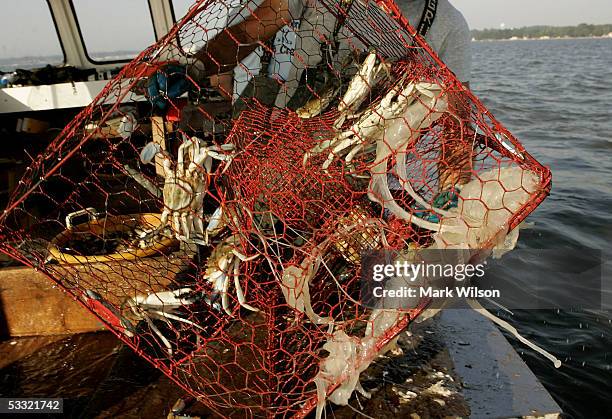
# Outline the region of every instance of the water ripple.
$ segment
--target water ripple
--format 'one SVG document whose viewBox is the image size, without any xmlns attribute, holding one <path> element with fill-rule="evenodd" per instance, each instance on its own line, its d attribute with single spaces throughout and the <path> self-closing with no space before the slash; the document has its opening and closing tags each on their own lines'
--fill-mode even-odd
<svg viewBox="0 0 612 419">
<path fill-rule="evenodd" d="M 589 248 L 602 249 L 610 255 L 612 235 L 612 98 L 612 39 L 572 40 L 473 43 L 474 67 L 472 87 L 496 117 L 518 136 L 532 154 L 544 164 L 551 166 L 553 173 L 553 189 L 551 195 L 529 219 L 536 222 L 535 228 L 522 232 L 520 248 L 567 248 L 582 252 Z M 557 311 L 544 310 L 518 312 L 510 319 L 525 335 L 529 336 L 564 360 L 564 366 L 559 370 L 553 369 L 547 361 L 517 343 L 516 347 L 565 411 L 574 417 L 608 417 L 611 410 L 612 374 L 612 321 L 609 311 Z M 537 263 L 543 266 L 533 271 L 543 272 L 542 267 L 551 266 L 560 261 L 544 260 Z M 515 272 L 514 276 L 528 280 L 530 272 Z"/>
</svg>

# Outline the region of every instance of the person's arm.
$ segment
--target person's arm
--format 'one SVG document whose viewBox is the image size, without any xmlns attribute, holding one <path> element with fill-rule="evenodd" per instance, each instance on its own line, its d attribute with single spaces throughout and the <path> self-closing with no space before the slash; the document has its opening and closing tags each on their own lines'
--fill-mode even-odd
<svg viewBox="0 0 612 419">
<path fill-rule="evenodd" d="M 291 16 L 288 5 L 288 0 L 263 0 L 260 6 L 256 8 L 246 20 L 238 24 L 225 29 L 209 42 L 206 46 L 196 53 L 195 57 L 203 64 L 205 75 L 212 75 L 226 72 L 234 68 L 238 63 L 252 52 L 259 46 L 275 35 L 277 31 L 291 21 Z"/>
</svg>

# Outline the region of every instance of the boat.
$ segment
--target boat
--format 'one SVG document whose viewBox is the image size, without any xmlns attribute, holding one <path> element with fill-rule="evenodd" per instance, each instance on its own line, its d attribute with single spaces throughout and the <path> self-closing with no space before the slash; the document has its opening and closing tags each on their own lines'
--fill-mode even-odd
<svg viewBox="0 0 612 419">
<path fill-rule="evenodd" d="M 160 292 L 183 271 L 179 264 L 168 264 L 165 257 L 155 258 L 163 249 L 157 249 L 146 260 L 137 262 L 118 257 L 102 261 L 95 255 L 87 256 L 81 267 L 68 266 L 74 257 L 61 249 L 52 254 L 58 263 L 43 271 L 32 268 L 8 266 L 0 271 L 0 299 L 3 316 L 4 345 L 21 346 L 19 338 L 67 335 L 75 336 L 86 333 L 98 333 L 109 328 L 120 337 L 121 328 L 134 333 L 117 319 L 109 305 L 124 305 L 123 301 L 98 298 L 99 294 L 91 292 L 87 301 L 96 318 L 75 301 L 79 296 L 68 283 L 61 292 L 48 278 L 51 271 L 56 280 L 64 272 L 77 279 L 76 284 L 86 283 L 90 289 L 104 289 L 111 297 L 115 286 L 120 294 L 125 284 L 144 284 L 142 289 L 135 287 L 129 292 L 146 293 Z M 432 402 L 444 407 L 450 390 L 442 388 L 460 380 L 468 388 L 479 387 L 478 391 L 456 392 L 459 407 L 449 404 L 449 414 L 457 416 L 490 417 L 542 416 L 551 418 L 560 413 L 560 409 L 495 327 L 488 322 L 446 311 L 440 315 L 432 333 L 423 328 L 423 339 L 447 354 L 448 361 L 443 370 L 437 370 L 430 379 L 442 379 L 424 383 L 423 392 L 432 395 L 425 404 Z M 109 80 L 127 63 L 120 60 L 104 62 L 95 61 L 88 55 L 76 8 L 71 0 L 48 0 L 48 7 L 65 56 L 64 65 L 57 69 L 70 67 L 72 80 L 55 83 L 20 86 L 8 85 L 0 91 L 0 112 L 10 126 L 14 122 L 16 138 L 40 139 L 39 146 L 50 140 L 49 127 L 60 121 L 69 119 L 86 106 L 103 91 Z M 171 29 L 175 22 L 172 4 L 169 0 L 148 0 L 150 15 L 142 14 L 141 19 L 150 19 L 157 40 L 162 39 Z M 17 179 L 32 159 L 25 153 L 5 157 L 12 170 L 4 196 L 5 202 L 14 188 L 19 187 Z M 101 139 L 122 136 L 121 120 L 92 120 L 85 128 Z M 164 121 L 153 115 L 141 131 L 149 133 L 160 144 L 174 132 Z M 103 205 L 102 196 L 92 209 L 78 215 L 91 218 L 77 225 L 78 232 L 88 232 L 98 223 L 96 206 Z M 99 413 L 105 410 L 104 396 L 96 396 L 98 389 L 89 396 L 89 411 Z M 66 230 L 57 232 L 55 244 L 58 249 L 66 242 L 70 225 L 66 221 Z M 174 401 L 157 401 L 158 411 L 150 415 L 162 417 L 167 414 L 162 405 L 171 405 Z M 396 400 L 413 399 L 411 390 L 399 389 L 396 394 Z M 98 175 L 105 176 L 109 183 L 121 175 L 114 170 Z M 457 330 L 470 341 L 468 345 L 455 341 Z M 132 106 L 146 102 L 145 96 L 129 98 Z M 172 369 L 159 360 L 157 366 L 168 374 Z M 402 363 L 401 349 L 390 364 Z M 183 261 L 193 257 L 193 249 L 187 249 Z M 117 376 L 112 376 L 101 383 L 112 383 Z M 373 365 L 374 371 L 384 372 L 379 365 Z M 519 152 L 502 141 L 513 154 Z M 502 371 L 503 375 L 490 376 L 493 371 Z M 137 409 L 126 416 L 143 414 Z M 28 358 L 33 355 L 24 350 L 23 357 Z M 150 288 L 151 283 L 159 284 L 159 289 Z M 17 250 L 21 243 L 11 244 Z M 174 348 L 167 345 L 171 356 Z M 471 345 L 476 350 L 464 350 Z M 122 374 L 118 367 L 113 373 Z M 20 363 L 18 355 L 13 363 Z M 498 391 L 500 384 L 506 391 Z M 391 385 L 386 391 L 395 391 Z"/>
</svg>

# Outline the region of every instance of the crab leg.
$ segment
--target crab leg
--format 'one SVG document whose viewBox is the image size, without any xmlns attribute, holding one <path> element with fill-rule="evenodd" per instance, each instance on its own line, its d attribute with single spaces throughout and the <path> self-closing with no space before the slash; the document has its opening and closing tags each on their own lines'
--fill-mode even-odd
<svg viewBox="0 0 612 419">
<path fill-rule="evenodd" d="M 333 324 L 333 319 L 319 316 L 314 311 L 311 304 L 309 288 L 310 282 L 319 270 L 323 257 L 323 250 L 327 244 L 326 241 L 313 249 L 311 254 L 305 258 L 300 265 L 293 265 L 284 269 L 281 280 L 283 293 L 287 304 L 291 307 L 300 312 L 305 314 L 314 324 Z"/>
<path fill-rule="evenodd" d="M 180 214 L 177 210 L 172 212 L 173 222 L 173 226 L 175 230 L 175 234 L 177 238 L 177 239 L 181 240 L 182 239 Z"/>
<path fill-rule="evenodd" d="M 164 178 L 167 179 L 171 179 L 174 174 L 171 168 L 172 164 L 170 160 L 166 155 L 162 154 L 161 154 L 164 158 L 162 165 L 164 172 Z"/>
<path fill-rule="evenodd" d="M 221 291 L 223 287 L 222 286 L 223 281 L 225 281 L 226 269 L 228 264 L 226 256 L 220 259 L 216 270 L 212 272 L 209 276 L 209 281 L 215 283 L 214 287 L 216 291 Z"/>
<path fill-rule="evenodd" d="M 357 124 L 349 130 L 337 136 L 335 142 L 330 144 L 329 147 L 333 147 L 328 156 L 326 160 L 323 164 L 321 169 L 325 170 L 329 167 L 337 155 L 344 150 L 352 146 L 361 141 L 366 141 L 366 137 L 365 133 L 361 130 L 359 124 Z"/>
<path fill-rule="evenodd" d="M 222 257 L 218 263 L 217 269 L 211 273 L 208 277 L 208 281 L 214 284 L 213 287 L 214 290 L 221 295 L 222 301 L 222 306 L 224 310 L 228 315 L 232 315 L 230 311 L 227 297 L 227 293 L 229 286 L 229 282 L 230 276 L 227 270 L 230 263 L 229 257 Z"/>
<path fill-rule="evenodd" d="M 350 163 L 354 158 L 357 154 L 365 148 L 365 144 L 358 144 L 353 148 L 345 158 L 346 163 Z"/>
<path fill-rule="evenodd" d="M 389 76 L 390 64 L 383 62 L 377 65 L 377 56 L 375 50 L 371 50 L 356 74 L 351 80 L 346 92 L 338 106 L 338 112 L 354 111 L 361 105 L 373 88 L 385 75 Z"/>
<path fill-rule="evenodd" d="M 161 318 L 162 320 L 166 320 L 167 321 L 169 319 L 178 321 L 193 326 L 202 330 L 204 330 L 202 327 L 195 323 L 187 319 L 185 319 L 181 317 L 168 312 L 160 311 L 155 310 L 157 311 L 151 311 L 151 313 L 155 314 Z"/>
<path fill-rule="evenodd" d="M 185 139 L 183 142 L 179 147 L 178 151 L 177 170 L 177 175 L 181 177 L 185 177 L 184 158 L 185 148 L 189 148 L 189 147 L 193 148 L 193 143 L 189 140 Z"/>
<path fill-rule="evenodd" d="M 215 211 L 211 217 L 209 222 L 206 228 L 204 241 L 208 244 L 211 236 L 213 237 L 222 229 L 224 225 L 223 221 L 224 215 L 222 206 L 219 206 Z"/>
<path fill-rule="evenodd" d="M 432 206 L 416 192 L 408 178 L 405 161 L 408 147 L 416 140 L 417 136 L 410 126 L 418 124 L 420 128 L 431 125 L 432 121 L 427 120 L 432 111 L 423 101 L 419 100 L 412 103 L 405 113 L 404 117 L 394 121 L 392 126 L 389 127 L 389 131 L 394 132 L 396 137 L 403 138 L 408 135 L 409 139 L 403 142 L 402 146 L 397 147 L 396 168 L 398 177 L 402 183 L 404 190 L 420 205 L 424 208 L 435 212 L 443 216 L 452 216 L 449 212 Z M 419 94 L 427 97 L 431 103 L 431 109 L 435 106 L 437 114 L 446 109 L 447 103 L 434 94 L 433 90 L 439 90 L 439 86 L 428 83 L 419 83 L 414 87 Z"/>
<path fill-rule="evenodd" d="M 193 218 L 193 222 L 192 220 L 194 230 L 197 236 L 199 237 L 203 237 L 204 235 L 204 230 L 203 219 L 204 215 L 203 211 L 203 207 L 200 207 L 197 212 L 197 213 Z"/>
<path fill-rule="evenodd" d="M 229 309 L 228 294 L 230 275 L 228 274 L 224 274 L 224 280 L 223 282 L 221 294 L 222 298 L 222 306 L 224 310 L 227 314 L 231 316 L 232 314 L 231 310 Z"/>
<path fill-rule="evenodd" d="M 168 224 L 170 213 L 171 212 L 166 209 L 164 209 L 160 217 L 160 224 L 158 229 L 161 230 Z"/>
<path fill-rule="evenodd" d="M 190 215 L 188 212 L 182 212 L 181 215 L 181 221 L 182 235 L 188 240 L 190 239 L 191 231 L 189 224 L 190 224 L 188 219 Z"/>
<path fill-rule="evenodd" d="M 182 288 L 170 291 L 164 291 L 143 295 L 139 295 L 130 300 L 138 306 L 173 306 L 186 305 L 191 302 L 187 299 L 181 297 L 194 291 L 190 288 Z"/>
<path fill-rule="evenodd" d="M 233 271 L 234 283 L 239 304 L 243 307 L 251 311 L 255 312 L 259 312 L 260 310 L 246 303 L 245 297 L 239 281 L 239 275 L 240 259 L 235 259 Z"/>
<path fill-rule="evenodd" d="M 438 214 L 444 216 L 453 216 L 450 212 L 435 207 L 429 203 L 416 192 L 407 176 L 405 160 L 405 153 L 403 153 L 398 157 L 397 166 L 397 173 L 400 180 L 402 184 L 404 190 L 421 206 L 426 210 L 433 211 Z"/>
<path fill-rule="evenodd" d="M 368 196 L 371 201 L 376 202 L 392 212 L 397 217 L 403 219 L 420 227 L 434 232 L 445 231 L 453 232 L 460 231 L 458 227 L 442 225 L 430 222 L 417 217 L 406 211 L 396 202 L 391 193 L 388 186 L 386 165 L 391 153 L 387 146 L 383 143 L 379 142 L 377 150 L 377 159 L 380 163 L 375 166 L 371 171 L 372 175 L 368 191 Z"/>
<path fill-rule="evenodd" d="M 142 187 L 150 193 L 157 198 L 162 198 L 162 190 L 156 185 L 148 179 L 141 173 L 136 170 L 129 165 L 125 164 L 123 167 L 129 176 L 133 179 Z"/>
<path fill-rule="evenodd" d="M 236 256 L 240 261 L 245 262 L 251 261 L 259 257 L 259 254 L 258 254 L 248 257 L 237 250 L 233 248 L 232 253 L 232 254 Z"/>
<path fill-rule="evenodd" d="M 159 337 L 166 348 L 170 357 L 173 356 L 173 352 L 172 347 L 169 341 L 168 340 L 161 332 L 149 317 L 146 313 L 142 312 L 141 316 L 147 323 L 152 331 Z"/>
<path fill-rule="evenodd" d="M 208 278 L 209 282 L 213 283 L 213 288 L 217 293 L 221 293 L 223 288 L 223 283 L 225 279 L 226 274 L 222 271 L 214 271 Z"/>
</svg>

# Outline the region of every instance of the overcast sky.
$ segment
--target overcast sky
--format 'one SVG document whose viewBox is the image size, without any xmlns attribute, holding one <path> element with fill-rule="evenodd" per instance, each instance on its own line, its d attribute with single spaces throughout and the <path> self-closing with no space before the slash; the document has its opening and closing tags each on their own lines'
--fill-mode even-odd
<svg viewBox="0 0 612 419">
<path fill-rule="evenodd" d="M 612 0 L 451 0 L 454 5 L 462 11 L 473 28 L 498 27 L 503 23 L 507 27 L 523 26 L 540 24 L 555 25 L 573 25 L 581 23 L 612 23 Z M 146 0 L 73 0 L 87 47 L 90 52 L 121 50 L 141 50 L 153 42 L 153 32 Z M 0 0 L 3 7 L 0 16 L 0 58 L 42 55 L 62 54 L 60 48 L 45 0 Z M 176 10 L 184 11 L 191 0 L 175 0 L 177 4 Z"/>
<path fill-rule="evenodd" d="M 538 25 L 552 25 L 556 26 L 575 25 L 582 23 L 607 24 L 612 23 L 612 0 L 450 0 L 454 5 L 463 12 L 471 27 L 477 29 L 499 27 L 502 23 L 507 27 L 514 27 Z"/>
</svg>

